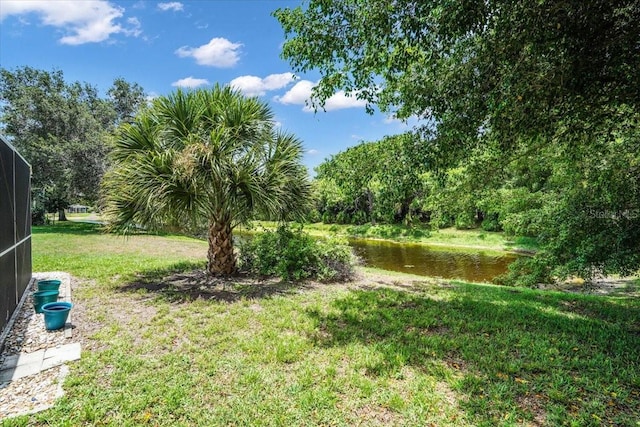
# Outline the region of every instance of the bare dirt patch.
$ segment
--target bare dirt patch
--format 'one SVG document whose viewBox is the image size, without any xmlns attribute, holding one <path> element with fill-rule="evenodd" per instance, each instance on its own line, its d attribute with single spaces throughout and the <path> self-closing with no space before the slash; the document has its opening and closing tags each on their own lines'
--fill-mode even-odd
<svg viewBox="0 0 640 427">
<path fill-rule="evenodd" d="M 619 278 L 613 277 L 601 277 L 589 282 L 579 279 L 572 279 L 562 282 L 554 284 L 540 284 L 538 288 L 544 290 L 550 290 L 574 293 L 613 296 L 623 296 L 636 297 L 640 296 L 640 284 L 638 278 L 630 277 Z"/>
<path fill-rule="evenodd" d="M 201 259 L 206 259 L 207 244 L 205 241 L 183 238 L 167 238 L 162 236 L 146 235 L 118 236 L 118 235 L 105 234 L 98 237 L 99 244 L 92 247 L 85 247 L 84 249 L 103 253 L 116 254 L 125 254 L 129 253 L 136 254 L 143 253 L 146 255 L 164 257 L 171 255 L 188 258 Z"/>
<path fill-rule="evenodd" d="M 185 271 L 159 272 L 141 275 L 136 280 L 119 287 L 118 290 L 124 293 L 134 293 L 142 291 L 149 294 L 160 296 L 174 302 L 183 302 L 192 301 L 197 299 L 233 302 L 243 299 L 255 299 L 268 298 L 280 295 L 288 295 L 329 286 L 333 288 L 373 290 L 384 288 L 390 288 L 407 291 L 416 291 L 428 285 L 440 286 L 436 283 L 428 282 L 428 278 L 412 280 L 398 277 L 392 274 L 376 273 L 357 274 L 352 281 L 347 282 L 325 283 L 310 281 L 292 282 L 270 277 L 259 277 L 242 274 L 230 277 L 218 277 L 210 276 L 203 268 Z"/>
<path fill-rule="evenodd" d="M 530 413 L 533 419 L 526 424 L 533 427 L 547 426 L 547 415 L 545 409 L 544 409 L 547 404 L 546 399 L 543 395 L 527 392 L 516 397 L 516 401 L 519 407 L 525 411 Z"/>
<path fill-rule="evenodd" d="M 368 404 L 355 409 L 354 413 L 358 420 L 365 425 L 384 426 L 395 425 L 397 420 L 396 413 L 385 407 L 377 405 Z"/>
<path fill-rule="evenodd" d="M 320 285 L 313 282 L 304 282 L 298 283 L 288 282 L 275 278 L 257 278 L 245 275 L 239 275 L 232 277 L 214 277 L 209 275 L 203 270 L 193 270 L 185 272 L 177 272 L 161 275 L 141 276 L 139 280 L 127 284 L 119 288 L 122 292 L 137 292 L 141 290 L 155 294 L 175 302 L 184 302 L 198 299 L 234 302 L 243 299 L 255 299 L 266 298 L 278 295 L 292 294 L 304 289 L 310 289 Z"/>
</svg>

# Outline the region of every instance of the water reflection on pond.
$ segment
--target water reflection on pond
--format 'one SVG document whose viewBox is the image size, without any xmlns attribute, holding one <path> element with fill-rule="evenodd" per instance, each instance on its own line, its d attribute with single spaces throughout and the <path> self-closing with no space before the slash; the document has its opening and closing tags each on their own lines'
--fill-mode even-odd
<svg viewBox="0 0 640 427">
<path fill-rule="evenodd" d="M 509 264 L 515 260 L 518 256 L 508 254 L 500 255 L 494 253 L 451 251 L 430 248 L 424 245 L 355 239 L 351 239 L 350 243 L 356 253 L 363 261 L 366 266 L 388 270 L 421 275 L 478 282 L 489 282 L 495 277 L 506 272 Z"/>
<path fill-rule="evenodd" d="M 516 255 L 493 252 L 471 252 L 441 248 L 435 248 L 417 244 L 363 239 L 349 239 L 349 243 L 365 266 L 387 270 L 448 279 L 458 279 L 473 282 L 489 282 L 497 276 L 506 272 L 508 265 L 516 259 Z M 251 238 L 254 234 L 236 230 L 233 237 L 239 241 Z"/>
</svg>

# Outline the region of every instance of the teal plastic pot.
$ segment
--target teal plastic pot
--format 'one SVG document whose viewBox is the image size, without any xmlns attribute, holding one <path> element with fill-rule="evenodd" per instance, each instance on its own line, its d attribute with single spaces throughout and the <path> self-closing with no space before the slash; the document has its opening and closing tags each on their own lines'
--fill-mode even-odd
<svg viewBox="0 0 640 427">
<path fill-rule="evenodd" d="M 53 302 L 44 304 L 42 308 L 44 315 L 45 328 L 48 330 L 56 330 L 64 327 L 73 304 L 69 302 L 62 302 Z"/>
<path fill-rule="evenodd" d="M 52 280 L 41 280 L 37 282 L 38 290 L 41 291 L 46 291 L 53 290 L 58 291 L 61 284 L 61 280 L 50 279 Z"/>
<path fill-rule="evenodd" d="M 53 303 L 57 301 L 59 293 L 58 290 L 48 290 L 44 291 L 37 291 L 33 293 L 33 303 L 36 313 L 43 313 L 42 306 L 48 303 Z"/>
</svg>

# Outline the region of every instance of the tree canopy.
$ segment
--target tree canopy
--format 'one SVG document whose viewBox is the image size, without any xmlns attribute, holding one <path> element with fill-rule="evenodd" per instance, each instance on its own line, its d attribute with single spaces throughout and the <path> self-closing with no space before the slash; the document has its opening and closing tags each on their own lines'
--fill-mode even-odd
<svg viewBox="0 0 640 427">
<path fill-rule="evenodd" d="M 640 97 L 640 3 L 636 0 L 547 1 L 514 3 L 506 0 L 493 0 L 482 2 L 354 0 L 311 0 L 306 8 L 282 9 L 275 12 L 288 38 L 283 47 L 283 57 L 289 60 L 297 71 L 317 70 L 323 75 L 315 91 L 319 101 L 324 101 L 339 89 L 344 89 L 401 118 L 415 116 L 430 119 L 437 125 L 438 135 L 447 139 L 447 150 L 458 145 L 471 146 L 489 130 L 506 146 L 512 146 L 520 137 L 554 136 L 568 117 L 592 124 L 600 124 L 616 110 L 629 107 L 637 111 Z"/>
<path fill-rule="evenodd" d="M 277 130 L 273 115 L 267 104 L 257 98 L 248 98 L 232 88 L 216 86 L 211 90 L 179 91 L 156 99 L 130 123 L 123 124 L 119 129 L 112 154 L 113 165 L 104 182 L 107 202 L 106 216 L 111 229 L 127 231 L 142 226 L 148 229 L 192 230 L 202 227 L 208 229 L 208 271 L 215 275 L 227 275 L 236 271 L 232 232 L 237 225 L 245 223 L 256 215 L 278 219 L 300 216 L 306 209 L 310 192 L 306 169 L 301 164 L 302 142 L 294 136 Z"/>
<path fill-rule="evenodd" d="M 47 71 L 26 67 L 14 70 L 0 69 L 0 120 L 4 126 L 3 131 L 32 166 L 32 184 L 38 198 L 44 193 L 44 204 L 52 211 L 65 209 L 71 202 L 97 203 L 99 196 L 100 181 L 107 165 L 106 155 L 109 149 L 108 141 L 117 124 L 123 117 L 131 115 L 144 101 L 143 90 L 137 85 L 128 83 L 122 79 L 116 79 L 106 98 L 100 97 L 97 88 L 87 83 L 65 81 L 61 70 Z"/>
<path fill-rule="evenodd" d="M 589 278 L 596 274 L 635 272 L 640 268 L 640 58 L 640 1 L 618 0 L 512 2 L 503 0 L 481 2 L 353 0 L 310 0 L 306 6 L 275 11 L 287 37 L 282 54 L 297 71 L 318 70 L 322 77 L 315 91 L 318 106 L 340 88 L 399 118 L 419 117 L 426 124 L 415 132 L 422 137 L 426 151 L 417 155 L 433 173 L 459 174 L 456 195 L 463 209 L 472 201 L 511 233 L 534 235 L 542 245 L 535 258 L 520 261 L 514 268 L 514 279 L 531 283 L 574 274 Z"/>
<path fill-rule="evenodd" d="M 353 223 L 361 224 L 367 222 L 411 222 L 413 203 L 423 196 L 420 175 L 424 170 L 423 166 L 417 161 L 415 144 L 420 142 L 411 133 L 389 137 L 380 141 L 363 143 L 331 157 L 316 168 L 315 184 L 317 196 L 316 210 L 324 222 Z"/>
</svg>

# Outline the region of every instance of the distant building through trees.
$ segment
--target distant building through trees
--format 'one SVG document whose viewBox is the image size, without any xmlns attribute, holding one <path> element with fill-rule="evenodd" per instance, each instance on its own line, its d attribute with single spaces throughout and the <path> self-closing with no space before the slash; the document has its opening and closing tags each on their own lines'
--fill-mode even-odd
<svg viewBox="0 0 640 427">
<path fill-rule="evenodd" d="M 89 207 L 87 206 L 76 204 L 72 204 L 74 205 L 70 205 L 67 209 L 67 213 L 73 214 L 76 213 L 88 213 L 89 211 Z"/>
</svg>

